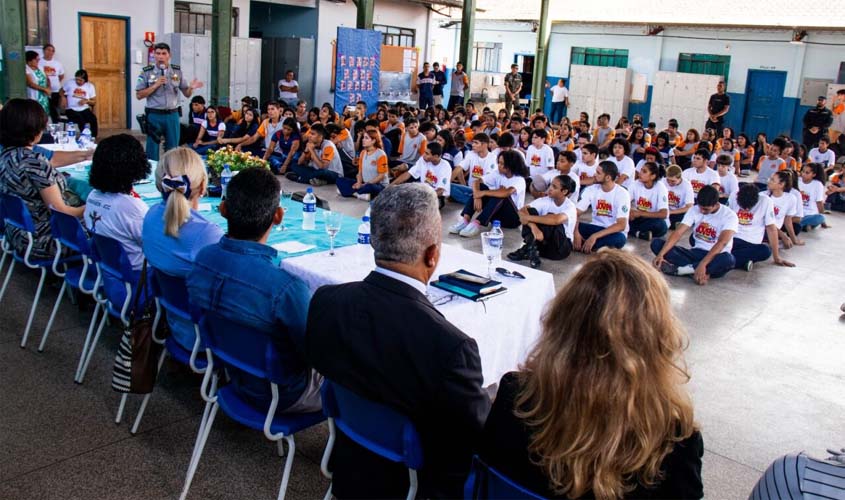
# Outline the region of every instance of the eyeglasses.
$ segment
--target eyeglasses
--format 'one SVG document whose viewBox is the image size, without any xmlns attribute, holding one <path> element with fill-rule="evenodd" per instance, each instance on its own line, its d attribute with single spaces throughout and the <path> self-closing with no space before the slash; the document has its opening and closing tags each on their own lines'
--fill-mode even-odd
<svg viewBox="0 0 845 500">
<path fill-rule="evenodd" d="M 426 297 L 435 307 L 439 306 L 444 305 L 454 300 L 457 296 L 454 294 L 449 294 L 441 296 L 433 296 L 426 292 Z"/>
</svg>

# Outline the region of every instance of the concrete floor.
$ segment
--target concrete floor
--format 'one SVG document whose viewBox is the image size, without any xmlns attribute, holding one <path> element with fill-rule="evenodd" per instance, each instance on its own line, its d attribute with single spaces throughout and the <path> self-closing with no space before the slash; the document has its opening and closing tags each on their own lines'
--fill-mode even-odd
<svg viewBox="0 0 845 500">
<path fill-rule="evenodd" d="M 690 386 L 705 442 L 704 477 L 706 498 L 720 499 L 745 498 L 763 471 L 777 455 L 803 450 L 820 457 L 828 446 L 845 447 L 841 430 L 845 404 L 842 355 L 845 350 L 845 318 L 838 310 L 845 297 L 839 267 L 845 240 L 845 217 L 836 213 L 828 219 L 835 228 L 805 233 L 806 246 L 786 251 L 785 256 L 799 265 L 795 269 L 777 268 L 768 263 L 758 265 L 751 274 L 737 270 L 703 288 L 686 278 L 670 278 L 673 302 L 690 335 L 687 359 L 692 376 Z M 128 429 L 141 398 L 131 397 L 124 423 L 115 426 L 113 420 L 120 396 L 110 389 L 111 368 L 119 334 L 115 327 L 105 333 L 83 386 L 71 382 L 91 312 L 64 302 L 44 353 L 35 350 L 58 288 L 49 287 L 39 307 L 33 334 L 25 351 L 17 347 L 37 280 L 32 272 L 16 272 L 0 312 L 0 498 L 17 499 L 143 499 L 176 498 L 181 489 L 202 408 L 198 392 L 199 380 L 177 365 L 166 364 L 137 436 L 130 436 Z M 282 461 L 265 437 L 220 416 L 216 421 L 188 498 L 274 498 L 281 478 Z M 323 426 L 299 434 L 288 499 L 320 499 L 329 483 L 319 474 L 319 462 L 328 433 Z M 337 210 L 359 217 L 366 208 L 362 201 L 340 199 L 329 185 L 316 191 Z M 544 262 L 544 269 L 554 274 L 558 289 L 586 258 L 578 254 L 560 263 Z M 444 242 L 480 252 L 480 241 L 444 235 Z M 646 242 L 630 241 L 626 250 L 649 259 Z M 452 203 L 444 210 L 444 226 L 455 218 L 460 208 Z M 506 231 L 507 249 L 519 246 L 515 231 Z"/>
</svg>

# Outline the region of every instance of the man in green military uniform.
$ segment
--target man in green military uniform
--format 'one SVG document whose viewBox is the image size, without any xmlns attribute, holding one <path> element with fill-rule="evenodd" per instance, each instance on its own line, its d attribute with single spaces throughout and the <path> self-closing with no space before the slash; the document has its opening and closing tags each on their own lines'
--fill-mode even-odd
<svg viewBox="0 0 845 500">
<path fill-rule="evenodd" d="M 170 64 L 171 54 L 169 44 L 159 43 L 154 46 L 156 64 L 144 67 L 136 82 L 136 98 L 140 100 L 147 99 L 145 110 L 149 126 L 158 130 L 159 134 L 165 138 L 165 151 L 178 146 L 180 131 L 180 126 L 178 113 L 179 99 L 178 95 L 180 91 L 187 98 L 191 97 L 194 90 L 202 87 L 203 83 L 195 79 L 188 83 L 185 79 L 179 66 L 174 64 Z M 159 143 L 148 132 L 146 144 L 146 152 L 149 159 L 158 161 L 159 157 Z"/>
<path fill-rule="evenodd" d="M 516 64 L 511 64 L 511 72 L 504 77 L 504 84 L 506 93 L 505 106 L 509 116 L 512 112 L 514 104 L 519 105 L 520 93 L 523 86 L 522 77 L 518 70 L 519 66 Z"/>
</svg>

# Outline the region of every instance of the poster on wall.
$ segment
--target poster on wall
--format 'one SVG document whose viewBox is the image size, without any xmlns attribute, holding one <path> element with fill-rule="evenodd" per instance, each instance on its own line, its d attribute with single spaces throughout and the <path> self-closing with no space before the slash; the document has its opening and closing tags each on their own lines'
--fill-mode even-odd
<svg viewBox="0 0 845 500">
<path fill-rule="evenodd" d="M 346 106 L 354 106 L 356 102 L 363 101 L 367 103 L 368 109 L 375 109 L 379 91 L 379 71 L 381 60 L 381 49 L 382 35 L 377 31 L 338 27 L 337 31 L 335 89 L 334 107 L 339 113 Z"/>
</svg>

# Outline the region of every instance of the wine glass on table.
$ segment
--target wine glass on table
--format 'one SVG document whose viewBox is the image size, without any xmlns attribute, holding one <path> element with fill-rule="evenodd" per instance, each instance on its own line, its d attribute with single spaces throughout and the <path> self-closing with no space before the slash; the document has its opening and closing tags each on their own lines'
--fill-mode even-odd
<svg viewBox="0 0 845 500">
<path fill-rule="evenodd" d="M 323 215 L 326 231 L 330 238 L 330 249 L 329 256 L 335 256 L 334 248 L 336 236 L 340 230 L 343 216 L 340 212 L 324 211 Z"/>
<path fill-rule="evenodd" d="M 293 192 L 282 189 L 280 191 L 280 202 L 282 210 L 286 216 L 290 205 L 290 201 L 292 200 Z M 276 225 L 276 230 L 281 232 L 286 230 L 286 224 L 283 219 L 283 222 L 277 226 Z"/>
<path fill-rule="evenodd" d="M 490 232 L 485 232 L 481 234 L 483 253 L 487 260 L 488 265 L 487 276 L 488 279 L 493 279 L 494 263 L 500 259 L 503 245 L 503 235 Z"/>
</svg>

